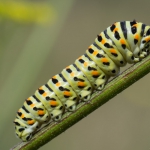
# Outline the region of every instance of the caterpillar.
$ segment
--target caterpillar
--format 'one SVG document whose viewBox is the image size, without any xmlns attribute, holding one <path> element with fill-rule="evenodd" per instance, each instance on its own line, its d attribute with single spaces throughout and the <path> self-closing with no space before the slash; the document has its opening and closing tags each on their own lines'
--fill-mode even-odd
<svg viewBox="0 0 150 150">
<path fill-rule="evenodd" d="M 74 63 L 62 70 L 62 72 L 54 76 L 44 85 L 37 89 L 33 95 L 26 99 L 22 107 L 18 111 L 16 117 L 14 121 L 16 135 L 23 141 L 30 141 L 34 133 L 38 130 L 44 125 L 54 121 L 57 122 L 61 120 L 63 114 L 67 111 L 74 112 L 78 103 L 82 101 L 86 102 L 90 101 L 91 96 L 94 91 L 101 91 L 105 86 L 110 77 L 118 75 L 121 67 L 125 66 L 127 63 L 132 64 L 140 61 L 149 54 L 150 44 L 150 27 L 140 22 L 132 21 L 128 21 L 116 22 L 110 26 L 105 30 L 98 35 L 93 44 L 91 44 L 83 55 L 76 59 Z"/>
</svg>

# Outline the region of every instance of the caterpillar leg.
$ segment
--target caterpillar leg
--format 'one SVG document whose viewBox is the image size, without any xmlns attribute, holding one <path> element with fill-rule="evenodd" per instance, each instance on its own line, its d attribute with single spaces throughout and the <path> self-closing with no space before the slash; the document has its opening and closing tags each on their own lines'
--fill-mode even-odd
<svg viewBox="0 0 150 150">
<path fill-rule="evenodd" d="M 66 100 L 65 107 L 66 109 L 67 107 L 67 111 L 74 112 L 76 109 L 77 103 L 73 102 L 75 101 L 69 100 L 67 102 Z"/>
<path fill-rule="evenodd" d="M 62 111 L 58 109 L 54 109 L 50 114 L 51 117 L 53 121 L 57 122 L 61 120 L 62 116 Z"/>
<path fill-rule="evenodd" d="M 146 57 L 147 56 L 148 56 L 150 52 L 150 44 L 148 42 L 148 45 L 142 50 Z"/>
<path fill-rule="evenodd" d="M 141 49 L 137 46 L 134 50 L 134 54 L 133 52 L 134 56 L 135 57 L 140 59 L 140 60 L 146 57 L 148 54 L 146 51 L 147 50 L 139 50 Z"/>
</svg>

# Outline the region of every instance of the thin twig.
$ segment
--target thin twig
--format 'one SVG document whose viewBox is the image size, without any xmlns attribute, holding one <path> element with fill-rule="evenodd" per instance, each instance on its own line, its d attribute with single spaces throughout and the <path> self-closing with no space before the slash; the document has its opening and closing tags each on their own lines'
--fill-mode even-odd
<svg viewBox="0 0 150 150">
<path fill-rule="evenodd" d="M 67 113 L 63 116 L 63 120 L 60 122 L 56 124 L 56 123 L 51 124 L 44 128 L 35 135 L 32 140 L 28 142 L 24 142 L 20 143 L 11 150 L 35 150 L 37 149 L 51 140 L 57 136 L 82 119 L 99 107 L 115 96 L 122 91 L 147 74 L 150 72 L 150 56 L 149 56 L 140 62 L 134 65 L 125 71 L 106 85 L 104 90 L 100 93 L 94 93 L 93 96 L 92 101 L 91 99 L 90 103 L 81 103 L 78 105 L 78 109 L 76 112 L 72 113 Z"/>
</svg>

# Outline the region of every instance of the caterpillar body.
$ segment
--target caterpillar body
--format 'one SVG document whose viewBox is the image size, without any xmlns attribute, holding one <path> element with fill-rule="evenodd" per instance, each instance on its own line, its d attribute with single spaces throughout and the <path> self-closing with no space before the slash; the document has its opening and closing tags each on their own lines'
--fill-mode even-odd
<svg viewBox="0 0 150 150">
<path fill-rule="evenodd" d="M 54 76 L 44 85 L 39 88 L 33 95 L 26 99 L 22 107 L 18 111 L 15 120 L 14 119 L 16 135 L 24 141 L 29 141 L 32 137 L 32 136 L 43 124 L 47 124 L 51 121 L 57 121 L 61 120 L 62 116 L 65 111 L 75 111 L 77 104 L 81 101 L 89 101 L 92 93 L 96 90 L 101 91 L 104 87 L 108 80 L 111 76 L 115 76 L 119 73 L 120 67 L 124 66 L 128 63 L 132 64 L 137 62 L 141 60 L 149 54 L 150 44 L 150 27 L 140 22 L 132 21 L 128 21 L 116 22 L 110 26 L 104 31 L 99 34 L 92 45 L 89 46 L 85 54 L 76 59 L 74 63 L 63 69 L 61 73 Z"/>
</svg>

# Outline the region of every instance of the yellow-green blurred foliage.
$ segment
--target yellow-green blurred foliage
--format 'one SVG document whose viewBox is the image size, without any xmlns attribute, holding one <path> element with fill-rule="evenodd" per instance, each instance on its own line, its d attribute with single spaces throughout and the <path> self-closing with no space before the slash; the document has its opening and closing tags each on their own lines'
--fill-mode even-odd
<svg viewBox="0 0 150 150">
<path fill-rule="evenodd" d="M 10 1 L 4 0 L 6 1 L 0 1 L 0 16 L 1 18 L 5 18 L 20 22 L 25 23 L 33 23 L 31 22 L 40 23 L 46 23 L 53 20 L 54 18 L 54 10 L 51 5 L 46 5 L 48 4 L 41 1 L 39 2 L 21 1 Z"/>
</svg>

